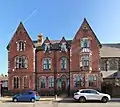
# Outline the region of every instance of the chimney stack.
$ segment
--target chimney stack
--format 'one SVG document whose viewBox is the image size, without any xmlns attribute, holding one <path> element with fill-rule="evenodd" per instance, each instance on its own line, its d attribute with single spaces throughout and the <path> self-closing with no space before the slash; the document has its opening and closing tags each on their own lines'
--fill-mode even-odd
<svg viewBox="0 0 120 107">
<path fill-rule="evenodd" d="M 42 44 L 44 39 L 43 36 L 42 32 L 41 34 L 38 35 L 38 40 L 36 41 L 40 44 Z"/>
</svg>

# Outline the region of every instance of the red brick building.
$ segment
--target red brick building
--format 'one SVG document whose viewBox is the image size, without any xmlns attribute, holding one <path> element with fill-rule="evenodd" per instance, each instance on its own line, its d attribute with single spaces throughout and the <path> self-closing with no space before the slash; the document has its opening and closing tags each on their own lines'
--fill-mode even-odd
<svg viewBox="0 0 120 107">
<path fill-rule="evenodd" d="M 28 89 L 36 90 L 42 93 L 52 94 L 57 92 L 58 94 L 64 92 L 68 93 L 76 90 L 82 88 L 91 88 L 100 89 L 101 87 L 101 76 L 99 66 L 100 58 L 99 51 L 101 47 L 101 45 L 95 34 L 91 28 L 86 20 L 85 18 L 81 26 L 75 35 L 73 40 L 66 40 L 64 37 L 60 40 L 49 40 L 48 36 L 44 41 L 43 37 L 44 38 L 42 34 L 38 35 L 38 40 L 34 41 L 32 41 L 29 35 L 24 27 L 22 23 L 20 23 L 16 31 L 7 47 L 8 51 L 8 86 L 9 90 L 16 92 L 17 91 L 30 90 Z"/>
</svg>

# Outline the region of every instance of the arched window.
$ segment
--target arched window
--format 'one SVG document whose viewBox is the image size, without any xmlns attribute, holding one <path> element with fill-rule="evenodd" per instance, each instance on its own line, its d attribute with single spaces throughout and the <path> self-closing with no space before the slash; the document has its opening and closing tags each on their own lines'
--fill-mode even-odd
<svg viewBox="0 0 120 107">
<path fill-rule="evenodd" d="M 83 83 L 83 76 L 81 75 L 76 75 L 74 78 L 74 87 L 82 87 L 83 86 L 82 81 Z"/>
<path fill-rule="evenodd" d="M 23 78 L 23 82 L 24 88 L 29 88 L 29 77 L 28 76 L 24 76 Z"/>
<path fill-rule="evenodd" d="M 28 60 L 26 56 L 16 56 L 14 60 L 15 62 L 15 68 L 18 69 L 27 69 L 28 67 Z"/>
<path fill-rule="evenodd" d="M 20 65 L 19 60 L 19 56 L 16 56 L 15 59 L 15 68 L 19 68 L 19 63 Z"/>
<path fill-rule="evenodd" d="M 49 88 L 53 88 L 54 86 L 54 77 L 53 76 L 49 76 L 48 79 L 48 84 Z"/>
<path fill-rule="evenodd" d="M 40 78 L 39 76 L 39 87 L 41 88 L 45 88 L 46 86 L 46 77 L 45 76 L 41 76 Z"/>
<path fill-rule="evenodd" d="M 18 89 L 20 84 L 20 82 L 19 77 L 15 76 L 14 78 L 13 76 L 13 87 L 14 89 Z"/>
<path fill-rule="evenodd" d="M 43 61 L 43 69 L 46 70 L 50 70 L 51 68 L 51 58 L 44 58 Z"/>
<path fill-rule="evenodd" d="M 106 71 L 107 69 L 107 60 L 105 59 L 101 59 L 100 62 L 100 66 L 101 70 Z"/>
<path fill-rule="evenodd" d="M 110 59 L 108 63 L 108 66 L 109 70 L 117 70 L 118 68 L 118 61 L 115 59 Z"/>
<path fill-rule="evenodd" d="M 62 57 L 60 60 L 60 64 L 61 70 L 66 70 L 67 68 L 67 58 L 66 57 Z"/>
<path fill-rule="evenodd" d="M 22 58 L 22 68 L 28 68 L 28 60 L 26 56 L 21 56 Z"/>
<path fill-rule="evenodd" d="M 90 87 L 95 86 L 96 86 L 97 80 L 97 76 L 95 75 L 89 75 L 88 78 L 88 82 L 89 86 L 92 86 Z"/>
<path fill-rule="evenodd" d="M 19 41 L 17 44 L 17 51 L 24 51 L 25 49 L 25 43 L 23 41 Z"/>
</svg>

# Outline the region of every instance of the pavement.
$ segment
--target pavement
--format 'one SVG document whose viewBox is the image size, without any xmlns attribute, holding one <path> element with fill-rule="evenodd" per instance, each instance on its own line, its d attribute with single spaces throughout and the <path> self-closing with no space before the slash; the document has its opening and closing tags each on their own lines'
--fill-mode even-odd
<svg viewBox="0 0 120 107">
<path fill-rule="evenodd" d="M 42 97 L 41 96 L 40 101 L 74 101 L 74 99 L 72 98 L 66 97 L 68 98 L 64 97 L 66 98 L 62 97 L 56 97 L 58 98 L 52 97 Z M 12 101 L 12 97 L 0 97 L 0 103 L 3 102 Z M 120 98 L 111 98 L 111 101 L 117 102 L 118 100 L 120 103 Z"/>
<path fill-rule="evenodd" d="M 10 97 L 0 97 L 0 107 L 22 107 L 20 106 L 25 107 L 41 107 L 39 106 L 44 107 L 79 107 L 77 106 L 86 107 L 91 107 L 89 106 L 98 107 L 120 107 L 120 98 L 112 98 L 111 101 L 107 102 L 109 103 L 92 102 L 83 103 L 75 102 L 73 98 L 59 97 L 58 96 L 55 100 L 55 97 L 44 97 L 42 96 L 40 100 L 41 101 L 36 101 L 35 103 L 29 102 L 21 102 L 17 103 L 19 102 L 16 103 L 12 102 L 12 98 Z"/>
</svg>

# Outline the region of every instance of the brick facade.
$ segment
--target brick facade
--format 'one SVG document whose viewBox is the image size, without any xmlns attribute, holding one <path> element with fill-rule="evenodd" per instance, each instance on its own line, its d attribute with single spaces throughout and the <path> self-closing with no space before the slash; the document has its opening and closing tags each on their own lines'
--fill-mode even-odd
<svg viewBox="0 0 120 107">
<path fill-rule="evenodd" d="M 48 36 L 45 40 L 42 39 L 42 35 L 39 36 L 37 41 L 32 41 L 29 36 L 22 23 L 19 25 L 15 33 L 7 47 L 8 51 L 8 79 L 9 83 L 8 86 L 9 90 L 14 91 L 21 91 L 30 89 L 39 91 L 40 92 L 50 93 L 55 91 L 64 92 L 74 91 L 81 88 L 91 88 L 100 89 L 101 87 L 101 77 L 99 67 L 99 62 L 100 58 L 99 51 L 101 45 L 96 36 L 89 25 L 85 18 L 80 28 L 75 35 L 73 40 L 67 40 L 63 37 L 62 39 L 57 41 L 55 40 L 49 40 Z M 85 45 L 89 45 L 88 47 L 81 46 L 82 44 L 82 38 L 83 40 L 83 45 Z M 22 50 L 17 50 L 17 48 L 24 49 L 21 51 Z M 86 60 L 84 57 L 88 58 L 90 60 Z M 19 57 L 24 55 L 26 57 Z M 18 42 L 22 40 L 22 43 Z M 16 56 L 19 56 L 17 60 Z M 87 44 L 85 44 L 85 40 L 86 41 Z"/>
</svg>

